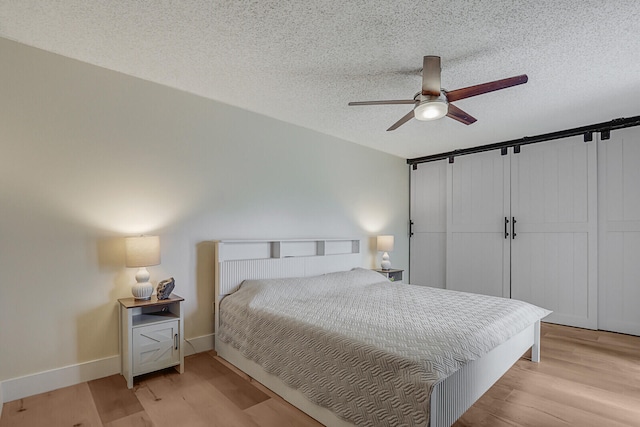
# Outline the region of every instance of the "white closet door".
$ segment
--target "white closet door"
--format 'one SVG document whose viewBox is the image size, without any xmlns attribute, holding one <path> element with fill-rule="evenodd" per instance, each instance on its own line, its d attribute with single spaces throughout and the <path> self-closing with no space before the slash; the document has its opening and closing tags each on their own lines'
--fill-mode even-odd
<svg viewBox="0 0 640 427">
<path fill-rule="evenodd" d="M 521 153 L 511 155 L 511 215 L 515 220 L 515 236 L 511 236 L 511 298 L 527 301 L 554 311 L 545 321 L 574 326 L 592 328 L 597 328 L 597 259 L 596 142 L 585 143 L 582 136 L 523 146 Z"/>
<path fill-rule="evenodd" d="M 509 206 L 509 155 L 502 156 L 498 150 L 455 158 L 455 163 L 447 165 L 449 174 L 447 195 L 448 199 L 447 225 L 446 286 L 450 289 L 496 296 L 509 297 L 509 241 L 504 234 L 504 218 Z"/>
<path fill-rule="evenodd" d="M 636 128 L 611 131 L 611 140 L 599 141 L 599 149 L 600 233 L 599 319 L 599 329 L 640 335 L 640 129 Z"/>
<path fill-rule="evenodd" d="M 410 274 L 409 283 L 444 288 L 445 284 L 446 260 L 446 185 L 447 161 L 436 161 L 417 165 L 417 169 L 411 171 L 411 210 L 410 217 L 414 223 L 412 227 L 413 235 L 410 240 Z"/>
</svg>

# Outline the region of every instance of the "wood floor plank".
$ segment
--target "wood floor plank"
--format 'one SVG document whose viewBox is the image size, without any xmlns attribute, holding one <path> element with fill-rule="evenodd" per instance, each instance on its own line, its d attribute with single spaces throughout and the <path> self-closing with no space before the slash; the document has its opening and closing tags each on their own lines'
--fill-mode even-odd
<svg viewBox="0 0 640 427">
<path fill-rule="evenodd" d="M 103 424 L 106 424 L 132 414 L 138 413 L 144 410 L 137 398 L 132 390 L 127 389 L 126 385 L 126 381 L 122 375 L 114 375 L 107 377 L 87 382 Z"/>
<path fill-rule="evenodd" d="M 300 411 L 294 409 L 288 405 L 283 405 L 280 401 L 273 399 L 269 399 L 245 410 L 244 412 L 252 417 L 255 423 L 261 427 L 323 427 L 320 423 Z"/>
<path fill-rule="evenodd" d="M 524 370 L 519 367 L 514 367 L 500 380 L 500 384 L 515 391 L 527 393 L 532 396 L 542 396 L 555 402 L 562 402 L 565 411 L 571 411 L 575 410 L 587 412 L 626 424 L 640 423 L 640 399 L 602 389 L 598 387 L 586 386 L 558 377 L 532 371 Z M 512 397 L 511 394 L 506 400 Z"/>
<path fill-rule="evenodd" d="M 202 378 L 191 372 L 186 372 L 182 375 L 168 371 L 164 375 L 151 377 L 142 381 L 135 394 L 143 393 L 140 399 L 145 407 L 158 405 L 164 400 L 167 406 L 173 406 L 179 401 L 177 410 L 182 412 L 189 411 L 189 416 L 205 421 L 209 426 L 248 427 L 258 427 L 249 416 L 234 404 L 223 392 L 212 385 L 209 380 Z M 154 401 L 148 400 L 149 394 L 154 397 Z"/>
<path fill-rule="evenodd" d="M 599 331 L 598 342 L 604 345 L 612 345 L 618 347 L 627 347 L 638 351 L 638 337 L 630 335 L 618 333 L 611 332 Z"/>
<path fill-rule="evenodd" d="M 241 408 L 237 407 L 233 401 L 227 398 L 224 393 L 209 382 L 202 383 L 203 394 L 199 393 L 191 397 L 187 396 L 186 398 L 198 413 L 205 418 L 211 420 L 211 425 L 235 427 L 259 427 L 261 424 L 252 419 L 250 415 L 244 412 Z"/>
<path fill-rule="evenodd" d="M 602 370 L 579 363 L 575 363 L 571 358 L 563 359 L 552 358 L 549 353 L 540 364 L 526 363 L 519 364 L 518 367 L 523 369 L 542 372 L 548 375 L 567 379 L 569 381 L 586 386 L 598 387 L 609 390 L 616 393 L 637 395 L 640 391 L 640 379 L 635 381 L 629 381 L 629 376 L 621 371 L 615 372 L 615 368 Z M 633 376 L 630 378 L 639 378 Z"/>
<path fill-rule="evenodd" d="M 259 390 L 266 395 L 271 399 L 278 401 L 286 407 L 295 408 L 280 396 L 274 392 L 233 365 L 227 361 L 216 355 L 215 359 L 223 365 L 232 371 L 237 375 L 247 381 L 251 383 L 252 386 Z"/>
<path fill-rule="evenodd" d="M 564 350 L 565 354 L 571 354 L 571 359 L 577 363 L 579 362 L 592 367 L 601 367 L 605 369 L 610 369 L 612 365 L 618 368 L 632 370 L 640 373 L 640 354 L 638 350 L 627 347 L 604 345 L 600 342 L 594 341 L 587 341 L 568 337 L 550 336 L 545 338 L 547 345 L 554 351 L 558 352 Z"/>
<path fill-rule="evenodd" d="M 245 409 L 269 399 L 269 396 L 255 387 L 248 381 L 237 375 L 231 370 L 213 358 L 213 362 L 218 365 L 219 370 L 226 371 L 224 375 L 213 377 L 208 380 L 213 386 L 219 390 L 240 409 Z"/>
<path fill-rule="evenodd" d="M 103 424 L 104 427 L 153 427 L 154 425 L 151 419 L 143 409 L 142 411 L 123 417 L 111 422 Z"/>
<path fill-rule="evenodd" d="M 511 420 L 500 418 L 489 410 L 477 405 L 474 405 L 452 426 L 457 427 L 522 427 L 521 425 Z"/>
<path fill-rule="evenodd" d="M 512 419 L 520 419 L 521 425 L 534 427 L 539 426 L 589 426 L 626 427 L 630 424 L 617 422 L 606 415 L 600 415 L 594 412 L 581 410 L 573 408 L 569 411 L 564 403 L 541 396 L 528 393 L 518 390 L 514 390 L 505 403 L 497 412 Z M 639 421 L 635 418 L 633 422 Z"/>
<path fill-rule="evenodd" d="M 187 370 L 191 372 L 197 373 L 197 375 L 210 381 L 213 385 L 224 393 L 226 397 L 233 401 L 236 406 L 242 409 L 248 408 L 266 400 L 270 397 L 262 391 L 251 384 L 247 375 L 236 369 L 232 369 L 228 364 L 222 363 L 220 358 L 212 357 L 208 354 L 204 353 L 197 357 L 194 356 L 188 360 Z"/>
<path fill-rule="evenodd" d="M 204 427 L 209 425 L 206 420 L 201 419 L 192 409 L 188 403 L 177 395 L 173 395 L 167 391 L 166 387 L 152 387 L 145 381 L 136 388 L 135 394 L 153 423 L 154 427 L 171 427 L 183 425 L 193 427 Z"/>
<path fill-rule="evenodd" d="M 86 382 L 72 386 L 10 402 L 4 404 L 0 423 L 0 427 L 15 427 L 48 426 L 54 427 L 87 426 L 101 426 L 102 423 Z"/>
<path fill-rule="evenodd" d="M 229 371 L 227 367 L 223 367 L 220 363 L 216 363 L 216 359 L 207 353 L 200 353 L 198 354 L 192 355 L 185 358 L 185 371 L 192 372 L 205 379 L 208 379 L 226 375 Z"/>
</svg>

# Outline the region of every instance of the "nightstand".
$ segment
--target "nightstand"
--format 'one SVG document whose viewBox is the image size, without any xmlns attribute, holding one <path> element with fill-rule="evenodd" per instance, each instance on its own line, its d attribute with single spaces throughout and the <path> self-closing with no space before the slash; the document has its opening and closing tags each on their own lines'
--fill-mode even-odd
<svg viewBox="0 0 640 427">
<path fill-rule="evenodd" d="M 402 282 L 403 278 L 403 271 L 405 270 L 397 269 L 390 269 L 386 270 L 380 269 L 375 269 L 375 271 L 383 275 L 391 281 L 393 281 Z"/>
<path fill-rule="evenodd" d="M 121 373 L 126 379 L 128 388 L 133 388 L 133 377 L 173 366 L 182 374 L 184 372 L 183 335 L 184 326 L 182 304 L 184 299 L 172 293 L 169 299 L 159 300 L 153 295 L 150 300 L 137 300 L 132 297 L 119 299 L 120 309 Z"/>
</svg>

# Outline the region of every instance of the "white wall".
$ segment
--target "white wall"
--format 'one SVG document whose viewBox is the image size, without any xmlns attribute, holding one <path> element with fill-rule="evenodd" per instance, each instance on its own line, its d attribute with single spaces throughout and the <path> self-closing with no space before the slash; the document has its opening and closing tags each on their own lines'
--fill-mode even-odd
<svg viewBox="0 0 640 427">
<path fill-rule="evenodd" d="M 175 292 L 186 298 L 186 338 L 194 338 L 212 333 L 213 284 L 208 239 L 243 238 L 362 237 L 372 268 L 380 260 L 370 237 L 380 233 L 396 235 L 396 250 L 391 254 L 394 267 L 407 268 L 408 175 L 405 160 L 213 101 L 8 41 L 0 38 L 0 243 L 0 381 L 118 355 L 117 298 L 128 297 L 135 270 L 123 268 L 123 237 L 145 233 L 161 236 L 162 265 L 150 268 L 153 283 L 172 275 L 176 280 Z"/>
</svg>

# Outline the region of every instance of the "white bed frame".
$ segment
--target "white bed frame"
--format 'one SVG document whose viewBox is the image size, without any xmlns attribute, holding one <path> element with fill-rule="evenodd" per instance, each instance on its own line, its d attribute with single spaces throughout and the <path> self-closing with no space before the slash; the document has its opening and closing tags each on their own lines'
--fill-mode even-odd
<svg viewBox="0 0 640 427">
<path fill-rule="evenodd" d="M 221 299 L 236 290 L 243 280 L 311 276 L 363 266 L 365 261 L 360 251 L 360 241 L 356 239 L 306 239 L 302 240 L 231 240 L 215 241 L 215 327 L 217 332 L 219 321 L 219 307 Z M 431 394 L 430 427 L 450 426 L 484 393 L 531 347 L 532 361 L 538 362 L 540 355 L 540 321 L 537 321 L 506 342 L 495 348 L 480 359 L 471 362 L 435 386 Z M 219 356 L 226 360 L 295 406 L 323 424 L 330 426 L 352 426 L 327 409 L 314 404 L 298 391 L 290 387 L 277 377 L 265 371 L 261 366 L 246 358 L 232 347 L 216 339 L 215 348 Z"/>
</svg>

